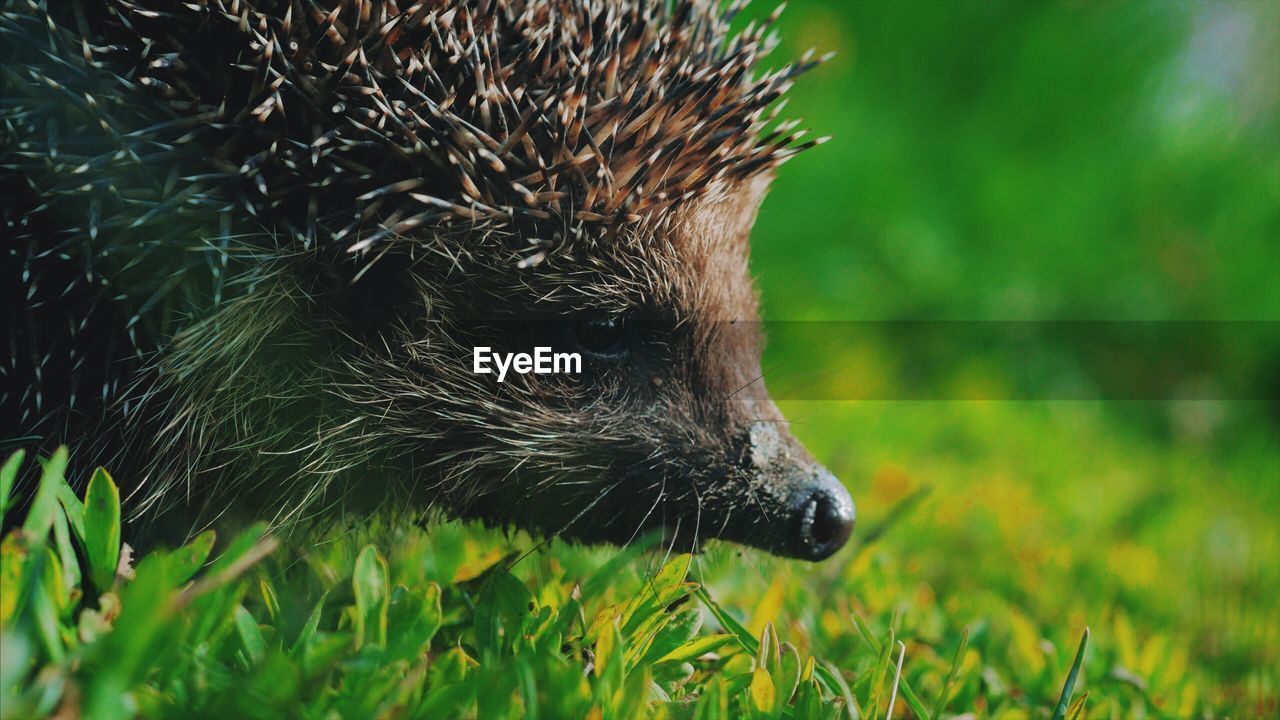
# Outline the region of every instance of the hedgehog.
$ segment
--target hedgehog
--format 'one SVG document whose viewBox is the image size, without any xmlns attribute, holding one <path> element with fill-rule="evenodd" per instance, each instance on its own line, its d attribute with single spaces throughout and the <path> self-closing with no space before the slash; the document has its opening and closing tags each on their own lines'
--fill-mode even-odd
<svg viewBox="0 0 1280 720">
<path fill-rule="evenodd" d="M 5 318 L 0 440 L 46 452 L 68 444 L 77 463 L 112 467 L 134 525 L 167 537 L 253 517 L 279 528 L 323 527 L 388 510 L 415 522 L 437 514 L 577 541 L 625 544 L 650 531 L 689 549 L 716 538 L 814 562 L 839 550 L 851 533 L 855 510 L 847 489 L 794 439 L 763 382 L 757 300 L 748 262 L 748 235 L 778 165 L 820 142 L 779 114 L 794 79 L 821 61 L 812 51 L 774 71 L 759 66 L 776 43 L 775 14 L 733 30 L 744 3 L 715 0 L 136 0 L 6 0 L 0 13 L 0 193 L 4 197 L 0 282 Z M 555 348 L 583 359 L 581 372 L 496 376 L 474 372 L 473 353 L 478 349 Z"/>
</svg>

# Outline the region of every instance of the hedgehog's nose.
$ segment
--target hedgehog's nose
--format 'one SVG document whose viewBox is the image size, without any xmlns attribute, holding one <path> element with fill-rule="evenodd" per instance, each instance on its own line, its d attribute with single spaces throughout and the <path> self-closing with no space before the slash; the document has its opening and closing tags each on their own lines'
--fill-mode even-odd
<svg viewBox="0 0 1280 720">
<path fill-rule="evenodd" d="M 856 513 L 852 499 L 845 487 L 825 469 L 820 469 L 815 478 L 794 495 L 796 499 L 792 504 L 792 514 L 794 525 L 793 545 L 796 557 L 812 561 L 819 561 L 827 558 L 843 547 L 851 534 L 854 525 Z"/>
</svg>

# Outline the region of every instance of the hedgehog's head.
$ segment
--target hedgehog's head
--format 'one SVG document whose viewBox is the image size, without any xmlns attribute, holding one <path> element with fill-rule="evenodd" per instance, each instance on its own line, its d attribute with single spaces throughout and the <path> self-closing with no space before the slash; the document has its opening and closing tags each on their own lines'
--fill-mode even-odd
<svg viewBox="0 0 1280 720">
<path fill-rule="evenodd" d="M 525 340 L 579 352 L 585 360 L 582 376 L 526 375 L 492 388 L 491 402 L 509 403 L 506 428 L 476 436 L 491 451 L 499 448 L 514 471 L 495 487 L 496 503 L 481 498 L 460 510 L 587 539 L 625 542 L 646 530 L 661 528 L 681 545 L 717 536 L 793 557 L 819 561 L 843 546 L 851 531 L 855 511 L 847 490 L 794 439 L 766 389 L 761 365 L 762 336 L 747 260 L 748 234 L 768 181 L 760 175 L 671 210 L 671 220 L 617 243 L 600 243 L 572 258 L 517 273 L 491 312 L 515 302 L 533 311 L 536 320 Z"/>
<path fill-rule="evenodd" d="M 377 372 L 362 372 L 365 389 L 387 393 L 370 404 L 393 409 L 379 421 L 393 424 L 432 499 L 442 500 L 451 514 L 591 541 L 625 543 L 644 532 L 661 529 L 677 546 L 696 546 L 707 538 L 724 538 L 792 557 L 819 561 L 840 548 L 851 533 L 855 510 L 847 490 L 793 438 L 765 387 L 755 293 L 748 269 L 748 234 L 769 180 L 764 174 L 741 182 L 728 182 L 633 227 L 594 234 L 586 226 L 556 239 L 538 263 L 522 263 L 532 229 L 517 238 L 466 239 L 443 261 L 424 261 L 414 271 L 421 314 L 408 324 L 406 351 L 395 351 Z M 532 352 L 538 345 L 582 356 L 582 373 L 478 375 L 473 372 L 473 348 L 490 347 L 495 353 Z M 409 448 L 427 433 L 434 439 L 415 452 Z"/>
</svg>

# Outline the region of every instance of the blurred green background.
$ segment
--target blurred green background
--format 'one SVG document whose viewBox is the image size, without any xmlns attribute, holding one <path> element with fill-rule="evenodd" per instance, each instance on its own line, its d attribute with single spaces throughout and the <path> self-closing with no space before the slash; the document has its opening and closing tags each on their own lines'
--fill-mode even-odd
<svg viewBox="0 0 1280 720">
<path fill-rule="evenodd" d="M 834 141 L 783 166 L 753 234 L 753 265 L 760 279 L 766 320 L 955 320 L 1262 321 L 1225 326 L 1251 337 L 1220 337 L 1214 362 L 1230 370 L 1236 346 L 1273 347 L 1280 315 L 1280 3 L 1151 3 L 837 2 L 793 2 L 783 15 L 777 63 L 812 46 L 839 54 L 796 84 L 787 112 Z M 974 695 L 957 703 L 978 710 L 1008 707 L 1046 662 L 1059 668 L 1085 623 L 1095 631 L 1090 716 L 1195 715 L 1275 716 L 1280 685 L 1280 427 L 1274 412 L 1280 356 L 1251 357 L 1255 400 L 1134 401 L 1094 398 L 978 402 L 1029 362 L 1055 363 L 1052 353 L 992 357 L 956 351 L 957 365 L 937 400 L 783 402 L 794 432 L 849 485 L 858 504 L 862 537 L 902 499 L 924 487 L 930 494 L 874 544 L 847 551 L 819 570 L 771 562 L 758 578 L 821 588 L 797 609 L 817 648 L 833 658 L 850 651 L 846 605 L 918 640 L 906 653 L 924 662 L 964 625 L 990 634 L 1009 662 L 975 657 Z M 822 360 L 832 398 L 856 397 L 840 388 L 878 384 L 880 397 L 893 397 L 904 350 L 873 338 Z M 765 356 L 771 386 L 785 385 L 796 348 L 773 345 Z M 722 583 L 721 596 L 756 583 L 736 578 Z"/>
<path fill-rule="evenodd" d="M 846 2 L 793 2 L 780 19 L 782 45 L 775 62 L 814 46 L 838 54 L 797 83 L 788 112 L 835 141 L 785 166 L 757 227 L 755 257 L 763 278 L 768 315 L 779 318 L 878 319 L 908 316 L 954 319 L 1280 319 L 1280 6 L 1273 2 L 1145 3 Z"/>
</svg>

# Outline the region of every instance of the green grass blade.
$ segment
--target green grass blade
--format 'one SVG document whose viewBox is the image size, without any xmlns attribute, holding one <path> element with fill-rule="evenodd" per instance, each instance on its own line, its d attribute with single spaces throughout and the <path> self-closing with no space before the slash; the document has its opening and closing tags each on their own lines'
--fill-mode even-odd
<svg viewBox="0 0 1280 720">
<path fill-rule="evenodd" d="M 1064 720 L 1069 706 L 1070 700 L 1078 674 L 1082 666 L 1084 655 L 1090 635 L 1090 630 L 1086 626 L 1074 662 L 1065 683 L 1058 703 L 1051 720 Z"/>
<path fill-rule="evenodd" d="M 192 578 L 204 565 L 216 542 L 216 536 L 215 531 L 209 530 L 202 533 L 177 550 L 172 553 L 170 566 L 171 574 L 170 582 L 172 587 L 179 587 Z"/>
<path fill-rule="evenodd" d="M 119 557 L 121 539 L 120 518 L 120 502 L 118 489 L 110 475 L 100 466 L 92 476 L 86 491 L 84 520 L 85 552 L 94 586 L 101 592 L 108 592 L 114 584 Z"/>
<path fill-rule="evenodd" d="M 730 634 L 714 634 L 697 637 L 672 650 L 652 663 L 658 665 L 665 663 L 675 663 L 688 662 L 718 649 L 735 638 Z"/>
<path fill-rule="evenodd" d="M 356 625 L 357 647 L 370 644 L 382 647 L 386 645 L 389 595 L 389 571 L 387 563 L 374 545 L 366 545 L 357 556 L 352 581 L 356 612 Z"/>
<path fill-rule="evenodd" d="M 921 700 L 911 687 L 908 681 L 904 678 L 901 682 L 901 691 L 904 699 L 915 714 L 919 717 L 927 720 L 931 717 Z M 861 618 L 855 614 L 852 617 L 859 634 L 877 656 L 881 655 L 882 647 L 875 639 L 869 628 Z M 874 708 L 870 711 L 875 712 Z"/>
<path fill-rule="evenodd" d="M 328 596 L 328 591 L 324 591 L 320 596 L 289 651 L 292 656 L 299 657 L 316 637 L 321 619 L 325 601 Z"/>
<path fill-rule="evenodd" d="M 931 720 L 931 716 L 921 700 L 916 694 L 909 684 L 906 678 L 902 678 L 900 688 L 903 699 L 919 720 Z"/>
<path fill-rule="evenodd" d="M 853 621 L 860 635 L 871 648 L 875 654 L 879 654 L 880 650 L 880 645 L 875 639 L 869 628 L 859 615 L 853 615 Z"/>
<path fill-rule="evenodd" d="M 254 617 L 242 606 L 237 606 L 234 612 L 234 624 L 242 646 L 248 667 L 251 668 L 261 663 L 266 653 L 266 641 Z"/>
<path fill-rule="evenodd" d="M 70 485 L 63 483 L 57 487 L 57 499 L 61 504 L 67 519 L 78 543 L 85 548 L 85 531 L 84 522 L 85 508 L 84 504 L 76 494 Z"/>
<path fill-rule="evenodd" d="M 68 588 L 79 588 L 82 581 L 81 569 L 72 544 L 67 518 L 62 514 L 55 514 L 53 527 L 54 533 L 54 541 L 60 563 L 62 568 L 64 580 Z"/>
<path fill-rule="evenodd" d="M 255 523 L 239 533 L 236 537 L 208 567 L 206 571 L 206 576 L 211 577 L 244 567 L 244 560 L 254 554 L 253 550 L 266 535 L 267 527 L 266 523 Z"/>
<path fill-rule="evenodd" d="M 1067 720 L 1082 720 L 1084 716 L 1085 707 L 1089 696 L 1089 692 L 1085 691 L 1072 703 L 1067 716 Z"/>
<path fill-rule="evenodd" d="M 27 567 L 24 580 L 29 597 L 30 616 L 35 625 L 36 635 L 51 660 L 55 663 L 62 663 L 67 655 L 63 637 L 59 630 L 58 614 L 57 607 L 62 589 L 59 577 L 60 573 L 59 563 L 53 548 L 46 546 L 36 549 Z"/>
<path fill-rule="evenodd" d="M 969 638 L 969 627 L 964 627 L 959 647 L 954 657 L 953 662 L 944 682 L 943 687 L 932 714 L 933 718 L 941 718 L 947 706 L 952 686 L 966 651 Z"/>
<path fill-rule="evenodd" d="M 828 662 L 824 662 L 815 667 L 815 676 L 828 685 L 828 690 L 839 695 L 845 700 L 848 717 L 852 720 L 859 720 L 859 709 L 851 689 L 835 667 Z"/>
<path fill-rule="evenodd" d="M 867 711 L 873 718 L 879 714 L 884 680 L 887 676 L 888 669 L 891 663 L 891 651 L 896 638 L 892 625 L 889 629 L 888 641 L 877 648 L 877 658 L 874 665 Z"/>
<path fill-rule="evenodd" d="M 53 517 L 59 510 L 57 499 L 57 487 L 65 482 L 65 472 L 68 460 L 68 454 L 65 447 L 59 447 L 48 460 L 43 461 L 40 481 L 34 499 L 22 526 L 23 531 L 29 543 L 40 543 L 45 539 L 54 522 Z"/>
<path fill-rule="evenodd" d="M 18 449 L 8 458 L 0 469 L 0 522 L 2 522 L 10 504 L 10 496 L 16 480 L 17 472 L 25 456 L 25 450 Z"/>
</svg>

